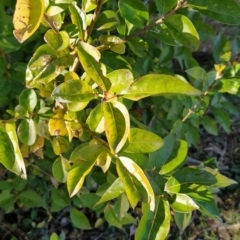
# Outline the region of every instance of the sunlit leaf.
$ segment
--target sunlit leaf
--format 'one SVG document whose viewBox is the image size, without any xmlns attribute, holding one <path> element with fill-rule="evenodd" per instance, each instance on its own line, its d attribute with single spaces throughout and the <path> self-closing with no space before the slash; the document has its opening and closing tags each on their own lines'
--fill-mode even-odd
<svg viewBox="0 0 240 240">
<path fill-rule="evenodd" d="M 69 46 L 70 40 L 68 35 L 67 32 L 63 31 L 56 33 L 51 29 L 47 31 L 44 36 L 44 39 L 48 44 L 51 47 L 55 50 L 60 51 L 65 49 Z"/>
<path fill-rule="evenodd" d="M 19 101 L 20 105 L 24 107 L 31 113 L 32 113 L 37 104 L 37 97 L 36 92 L 32 89 L 25 89 L 21 94 L 19 97 Z"/>
<path fill-rule="evenodd" d="M 60 102 L 64 102 L 68 103 L 73 102 L 84 102 L 92 100 L 97 98 L 98 97 L 96 91 L 95 91 L 85 82 L 81 80 L 69 80 L 67 81 L 62 83 L 57 87 L 56 87 L 52 93 L 52 97 L 56 100 Z"/>
<path fill-rule="evenodd" d="M 15 173 L 19 175 L 24 179 L 28 178 L 27 177 L 26 169 L 23 157 L 19 148 L 19 144 L 18 139 L 16 132 L 15 126 L 14 125 L 10 123 L 6 123 L 5 126 L 6 132 L 8 135 L 10 140 L 11 140 L 15 155 L 15 161 L 14 165 L 10 170 L 15 172 Z M 9 145 L 9 153 L 11 148 Z"/>
<path fill-rule="evenodd" d="M 17 131 L 18 135 L 19 138 L 21 142 L 25 144 L 30 146 L 33 145 L 36 140 L 36 127 L 34 122 L 33 119 L 26 119 L 22 120 L 18 127 Z"/>
<path fill-rule="evenodd" d="M 177 168 L 181 167 L 184 163 L 188 152 L 188 144 L 187 142 L 183 140 L 176 141 L 179 145 L 177 149 L 174 157 L 169 159 L 169 160 L 165 162 L 165 163 L 162 167 L 160 171 L 160 174 L 165 174 L 170 172 L 176 169 Z"/>
<path fill-rule="evenodd" d="M 110 83 L 109 79 L 104 76 L 100 67 L 100 65 L 97 61 L 93 56 L 89 54 L 83 46 L 83 43 L 80 42 L 78 45 L 77 50 L 79 57 L 81 63 L 88 76 L 92 78 L 93 81 L 97 83 L 97 84 L 103 91 L 107 91 L 110 87 L 111 83 Z"/>
<path fill-rule="evenodd" d="M 124 189 L 126 193 L 130 204 L 133 209 L 135 208 L 140 198 L 138 191 L 133 181 L 133 179 L 131 175 L 125 167 L 120 160 L 117 159 L 116 165 L 117 169 L 117 172 L 124 186 Z"/>
<path fill-rule="evenodd" d="M 136 101 L 142 98 L 144 98 L 150 96 L 166 95 L 171 94 L 181 94 L 190 95 L 196 96 L 201 95 L 201 92 L 193 87 L 189 84 L 183 81 L 178 78 L 168 75 L 160 74 L 150 74 L 142 77 L 133 82 L 130 86 L 130 87 L 120 93 L 124 96 L 124 97 Z"/>
<path fill-rule="evenodd" d="M 70 7 L 69 5 L 70 16 L 72 20 L 72 23 L 76 25 L 78 28 L 78 35 L 80 40 L 83 40 L 84 38 L 84 32 L 86 29 L 86 16 L 84 11 L 83 11 L 78 7 L 76 2 L 74 1 Z"/>
<path fill-rule="evenodd" d="M 121 157 L 117 158 L 119 159 L 127 171 L 132 175 L 142 184 L 146 191 L 148 195 L 148 200 L 150 204 L 150 210 L 153 211 L 154 211 L 155 205 L 155 196 L 152 188 L 146 176 L 143 171 L 135 162 L 130 159 L 126 157 Z"/>
<path fill-rule="evenodd" d="M 65 183 L 67 179 L 67 177 L 68 171 L 71 167 L 69 163 L 65 158 L 61 157 L 58 157 L 54 162 L 52 166 L 52 172 L 54 177 L 58 182 Z"/>
<path fill-rule="evenodd" d="M 239 24 L 240 22 L 240 3 L 234 0 L 229 0 L 227 6 L 224 1 L 220 0 L 214 0 L 214 3 L 203 0 L 188 0 L 188 5 L 199 11 L 201 13 L 209 17 L 224 23 L 229 24 Z"/>
<path fill-rule="evenodd" d="M 166 191 L 168 191 L 174 193 L 179 193 L 177 192 L 185 193 L 191 185 L 197 184 L 201 185 L 210 186 L 216 183 L 217 181 L 214 175 L 207 172 L 203 170 L 187 167 L 178 170 L 170 177 L 166 184 Z"/>
<path fill-rule="evenodd" d="M 124 192 L 124 186 L 120 178 L 117 178 L 113 183 L 106 191 L 100 199 L 96 204 L 97 205 L 103 202 L 104 202 L 108 201 L 117 197 L 122 193 Z"/>
<path fill-rule="evenodd" d="M 163 145 L 163 140 L 157 135 L 149 131 L 142 129 L 136 128 L 132 128 L 131 127 L 130 132 L 128 139 L 128 142 L 129 144 L 126 149 L 124 149 L 125 152 L 136 153 L 146 153 L 153 152 L 162 147 Z"/>
<path fill-rule="evenodd" d="M 199 208 L 197 204 L 193 201 L 193 199 L 188 196 L 188 195 L 180 193 L 174 194 L 170 202 L 171 207 L 175 210 L 173 211 L 182 212 L 189 212 Z"/>
<path fill-rule="evenodd" d="M 117 101 L 114 101 L 110 102 L 103 102 L 102 105 L 102 110 L 104 118 L 105 124 L 105 131 L 108 141 L 108 142 L 113 153 L 116 153 L 120 151 L 124 145 L 127 139 L 130 129 L 130 123 L 128 111 L 125 106 L 121 103 Z"/>
<path fill-rule="evenodd" d="M 154 211 L 151 211 L 149 204 L 145 203 L 142 204 L 143 215 L 141 219 L 138 227 L 136 232 L 135 239 L 144 239 L 148 240 L 157 239 L 162 240 L 166 239 L 167 236 L 170 228 L 170 223 L 171 215 L 170 210 L 169 203 L 160 196 L 156 196 L 156 206 Z"/>
<path fill-rule="evenodd" d="M 40 24 L 42 20 L 44 11 L 44 1 L 42 0 L 17 0 L 17 1 L 13 18 L 14 29 L 13 33 L 16 39 L 21 43 L 25 41 L 27 39 L 36 31 Z"/>
<path fill-rule="evenodd" d="M 98 156 L 104 151 L 108 151 L 106 147 L 99 145 L 92 144 L 90 145 L 85 146 L 78 151 L 79 156 L 79 160 L 75 162 L 68 174 L 67 181 L 67 186 L 70 197 L 73 197 L 81 188 L 85 179 L 86 175 L 90 172 L 94 165 L 97 160 Z"/>
<path fill-rule="evenodd" d="M 174 14 L 167 18 L 164 22 L 168 28 L 175 40 L 181 45 L 192 48 L 192 50 L 196 51 L 198 49 L 199 45 L 199 35 L 191 21 L 186 17 L 183 15 L 178 14 Z"/>
<path fill-rule="evenodd" d="M 142 2 L 139 0 L 120 0 L 119 3 L 119 9 L 123 17 L 131 23 L 139 27 L 144 27 L 147 22 L 149 18 L 149 15 L 146 7 L 143 2 Z"/>
</svg>

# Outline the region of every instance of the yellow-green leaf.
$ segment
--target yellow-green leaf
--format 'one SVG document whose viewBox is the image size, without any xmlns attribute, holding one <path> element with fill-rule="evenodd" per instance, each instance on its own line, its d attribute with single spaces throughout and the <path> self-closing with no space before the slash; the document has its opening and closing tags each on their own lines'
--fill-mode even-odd
<svg viewBox="0 0 240 240">
<path fill-rule="evenodd" d="M 56 87 L 52 93 L 52 97 L 56 100 L 60 102 L 70 103 L 71 102 L 84 102 L 89 101 L 98 97 L 97 93 L 85 82 L 81 80 L 69 80 L 67 81 L 62 83 L 58 86 Z"/>
<path fill-rule="evenodd" d="M 157 196 L 156 199 L 156 207 L 154 211 L 155 212 L 151 211 L 150 206 L 148 203 L 143 203 L 142 206 L 143 214 L 136 232 L 135 239 L 153 240 L 165 240 L 168 234 L 170 227 L 170 222 L 171 218 L 170 207 L 168 201 L 164 200 L 161 196 Z"/>
<path fill-rule="evenodd" d="M 156 134 L 146 130 L 137 128 L 132 128 L 131 127 L 130 132 L 128 139 L 128 143 L 129 143 L 126 149 L 124 149 L 125 152 L 134 153 L 146 153 L 153 152 L 162 147 L 164 142 L 163 142 L 162 138 L 161 138 L 157 135 Z"/>
<path fill-rule="evenodd" d="M 36 140 L 36 127 L 34 122 L 33 119 L 24 119 L 19 125 L 17 130 L 18 136 L 19 138 L 22 143 L 30 146 L 34 144 Z"/>
<path fill-rule="evenodd" d="M 42 0 L 17 0 L 17 1 L 13 18 L 14 29 L 13 33 L 16 39 L 21 43 L 25 41 L 27 39 L 36 31 L 40 24 L 42 20 L 44 11 L 44 1 Z"/>
<path fill-rule="evenodd" d="M 137 189 L 134 183 L 134 181 L 131 175 L 127 170 L 119 159 L 118 158 L 116 162 L 117 172 L 120 178 L 123 183 L 124 187 L 124 189 L 128 198 L 130 204 L 132 208 L 135 208 L 137 204 L 140 199 L 140 197 Z"/>
<path fill-rule="evenodd" d="M 193 87 L 188 83 L 179 79 L 179 78 L 173 76 L 161 74 L 148 74 L 134 81 L 130 86 L 130 87 L 121 92 L 122 96 L 126 98 L 137 101 L 138 100 L 147 97 L 151 96 L 166 95 L 173 95 L 182 94 L 186 95 L 195 96 L 201 95 L 201 91 Z"/>
<path fill-rule="evenodd" d="M 121 150 L 125 143 L 129 134 L 130 128 L 130 123 L 128 111 L 125 106 L 121 103 L 117 101 L 114 101 L 110 102 L 103 102 L 102 105 L 102 110 L 104 118 L 105 124 L 105 131 L 108 141 L 110 147 L 113 153 L 117 153 Z"/>
<path fill-rule="evenodd" d="M 102 72 L 100 65 L 94 56 L 90 54 L 89 53 L 85 48 L 86 48 L 86 44 L 81 42 L 80 42 L 77 47 L 78 56 L 83 68 L 87 74 L 103 91 L 107 91 L 110 88 L 111 84 L 108 78 L 105 77 Z"/>
<path fill-rule="evenodd" d="M 120 157 L 117 159 L 119 159 L 127 171 L 132 175 L 137 178 L 138 181 L 142 184 L 146 191 L 148 195 L 148 200 L 150 204 L 150 210 L 153 211 L 154 211 L 155 207 L 155 197 L 154 192 L 146 176 L 141 168 L 132 160 L 126 157 Z"/>
<path fill-rule="evenodd" d="M 78 152 L 78 159 L 72 167 L 68 174 L 67 181 L 67 186 L 70 197 L 73 197 L 81 188 L 83 184 L 84 180 L 86 176 L 91 170 L 96 162 L 98 157 L 101 153 L 105 151 L 109 151 L 107 148 L 102 145 L 93 144 L 82 147 Z"/>
</svg>

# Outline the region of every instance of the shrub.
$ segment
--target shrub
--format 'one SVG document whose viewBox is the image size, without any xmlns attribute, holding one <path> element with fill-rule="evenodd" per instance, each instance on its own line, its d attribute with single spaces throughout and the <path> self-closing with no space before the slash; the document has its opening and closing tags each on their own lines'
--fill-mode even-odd
<svg viewBox="0 0 240 240">
<path fill-rule="evenodd" d="M 15 6 L 14 2 L 3 1 L 0 5 L 1 17 L 1 56 L 0 61 L 2 121 L 0 123 L 0 160 L 3 166 L 11 171 L 4 172 L 0 188 L 0 206 L 7 212 L 26 207 L 32 209 L 43 207 L 49 216 L 68 208 L 72 225 L 83 230 L 100 227 L 105 221 L 112 226 L 120 228 L 128 224 L 137 224 L 135 239 L 165 239 L 169 231 L 172 216 L 181 230 L 187 226 L 191 218 L 191 212 L 197 209 L 211 218 L 220 219 L 217 206 L 213 196 L 217 189 L 237 183 L 219 173 L 214 159 L 204 161 L 198 166 L 192 166 L 187 163 L 188 148 L 199 143 L 199 130 L 201 126 L 209 133 L 218 136 L 218 126 L 230 133 L 230 114 L 236 113 L 236 108 L 226 99 L 226 93 L 237 95 L 239 87 L 239 64 L 233 59 L 237 56 L 239 47 L 237 39 L 232 43 L 222 34 L 218 34 L 214 40 L 213 55 L 215 64 L 208 73 L 193 57 L 193 53 L 199 49 L 200 39 L 208 39 L 215 35 L 214 30 L 208 23 L 208 17 L 226 24 L 240 24 L 240 4 L 234 0 L 229 0 L 227 4 L 221 0 L 204 1 L 200 0 L 160 0 L 143 2 L 139 0 L 97 1 L 84 0 L 76 2 L 71 0 L 52 1 L 34 0 L 17 0 L 12 25 L 12 10 Z M 87 209 L 95 214 L 94 219 L 88 219 L 86 213 Z M 57 233 L 53 233 L 50 239 L 58 239 Z"/>
</svg>

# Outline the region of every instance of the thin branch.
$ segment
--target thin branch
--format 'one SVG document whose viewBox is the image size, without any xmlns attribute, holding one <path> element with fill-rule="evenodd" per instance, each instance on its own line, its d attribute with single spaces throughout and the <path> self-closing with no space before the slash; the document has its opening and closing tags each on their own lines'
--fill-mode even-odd
<svg viewBox="0 0 240 240">
<path fill-rule="evenodd" d="M 189 109 L 187 114 L 186 115 L 182 120 L 182 122 L 186 121 L 191 114 L 194 113 L 194 112 L 199 105 L 203 100 L 204 98 L 209 92 L 213 87 L 216 81 L 220 79 L 222 75 L 222 74 L 221 70 L 220 72 L 217 72 L 216 75 L 215 80 L 201 96 L 197 103 L 190 109 Z"/>
<path fill-rule="evenodd" d="M 101 10 L 102 5 L 104 0 L 98 0 L 97 6 L 93 15 L 93 17 L 90 25 L 86 32 L 84 39 L 85 42 L 87 42 L 87 41 L 90 36 L 92 32 L 96 22 L 99 14 Z"/>
<path fill-rule="evenodd" d="M 165 15 L 153 23 L 145 27 L 139 31 L 130 35 L 123 40 L 126 40 L 127 41 L 135 37 L 145 33 L 150 30 L 154 27 L 164 22 L 165 20 L 166 19 L 174 14 L 175 14 L 175 12 L 184 6 L 187 2 L 187 0 L 179 0 L 178 3 L 175 8 L 174 8 Z"/>
</svg>

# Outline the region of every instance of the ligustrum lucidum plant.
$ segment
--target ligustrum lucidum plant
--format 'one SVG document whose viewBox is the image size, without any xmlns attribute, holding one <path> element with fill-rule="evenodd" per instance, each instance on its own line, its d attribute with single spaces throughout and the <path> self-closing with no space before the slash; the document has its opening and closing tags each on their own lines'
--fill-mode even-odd
<svg viewBox="0 0 240 240">
<path fill-rule="evenodd" d="M 212 160 L 203 161 L 198 167 L 187 164 L 188 147 L 197 145 L 199 140 L 199 126 L 203 126 L 210 134 L 218 135 L 218 123 L 226 132 L 230 132 L 230 120 L 228 112 L 235 109 L 225 97 L 224 93 L 237 94 L 240 82 L 237 80 L 238 62 L 233 63 L 232 58 L 238 51 L 238 42 L 235 40 L 235 54 L 232 50 L 231 43 L 221 33 L 216 37 L 214 45 L 214 64 L 208 73 L 193 57 L 191 53 L 198 50 L 201 37 L 206 38 L 215 34 L 208 22 L 209 18 L 228 24 L 240 24 L 240 4 L 235 0 L 224 1 L 220 0 L 152 0 L 148 1 L 134 0 L 84 0 L 80 1 L 66 0 L 19 0 L 15 1 L 2 1 L 1 6 L 1 61 L 2 92 L 6 91 L 6 86 L 11 89 L 5 94 L 1 96 L 3 107 L 7 107 L 0 123 L 0 160 L 3 166 L 9 170 L 5 173 L 4 187 L 0 187 L 0 206 L 7 212 L 11 212 L 15 206 L 43 207 L 50 215 L 68 207 L 71 221 L 76 228 L 84 229 L 98 228 L 105 222 L 119 229 L 128 224 L 136 224 L 135 240 L 159 240 L 167 238 L 172 217 L 182 231 L 189 223 L 192 211 L 197 210 L 214 219 L 221 219 L 213 195 L 217 189 L 231 185 L 236 182 L 221 174 Z M 94 222 L 89 220 L 82 210 L 87 208 L 96 214 Z M 58 239 L 54 232 L 50 239 Z M 185 74 L 179 75 L 175 73 L 176 69 L 180 72 Z M 11 79 L 12 85 L 8 84 L 7 78 Z"/>
</svg>

